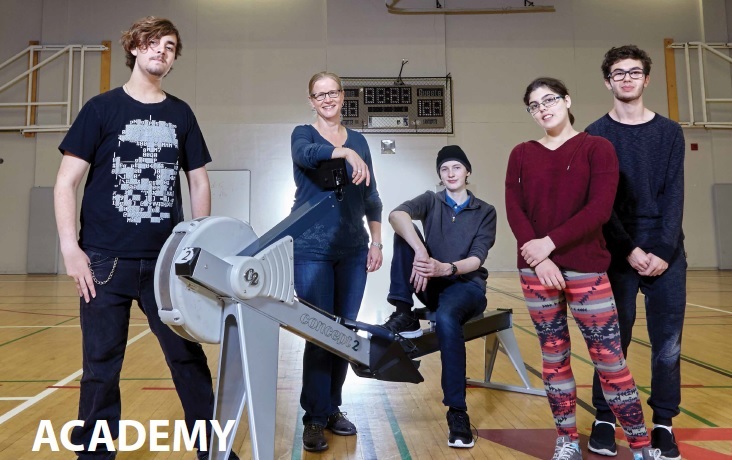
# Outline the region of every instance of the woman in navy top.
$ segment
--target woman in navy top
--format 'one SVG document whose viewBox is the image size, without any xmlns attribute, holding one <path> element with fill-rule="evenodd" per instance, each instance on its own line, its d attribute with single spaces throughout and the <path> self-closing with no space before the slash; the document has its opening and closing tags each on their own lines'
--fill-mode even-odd
<svg viewBox="0 0 732 460">
<path fill-rule="evenodd" d="M 341 125 L 341 110 L 344 100 L 343 88 L 339 76 L 329 72 L 321 72 L 314 75 L 309 82 L 309 101 L 315 114 L 315 121 L 310 125 L 297 126 L 292 133 L 291 146 L 296 193 L 293 211 L 312 198 L 328 192 L 322 189 L 315 180 L 315 170 L 322 161 L 337 158 L 345 158 L 351 181 L 344 189 L 343 199 L 335 203 L 318 222 L 295 240 L 295 289 L 299 298 L 335 315 L 356 320 L 364 292 L 367 273 L 378 270 L 382 263 L 381 220 L 382 204 L 376 186 L 369 147 L 363 135 Z M 329 448 L 323 432 L 325 428 L 337 435 L 356 435 L 357 429 L 340 410 L 342 389 L 348 367 L 347 361 L 307 341 L 304 352 L 301 403 L 304 410 L 303 448 L 308 451 L 322 451 Z M 368 224 L 368 234 L 362 222 L 365 216 Z"/>
</svg>

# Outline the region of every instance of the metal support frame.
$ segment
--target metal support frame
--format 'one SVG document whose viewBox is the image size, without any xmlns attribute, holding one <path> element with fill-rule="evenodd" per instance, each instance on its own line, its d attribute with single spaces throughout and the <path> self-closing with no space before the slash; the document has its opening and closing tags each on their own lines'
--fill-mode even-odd
<svg viewBox="0 0 732 460">
<path fill-rule="evenodd" d="M 466 342 L 482 336 L 485 342 L 484 347 L 484 374 L 482 380 L 474 379 L 468 379 L 467 384 L 485 388 L 516 392 L 533 395 L 546 396 L 546 390 L 532 387 L 517 341 L 513 332 L 512 309 L 499 309 L 492 311 L 487 311 L 480 317 L 472 319 L 464 325 L 464 334 Z M 507 356 L 522 381 L 522 386 L 502 383 L 492 381 L 492 376 L 496 360 L 500 351 Z M 436 314 L 426 309 L 415 309 L 418 318 L 428 320 L 430 324 L 429 331 L 434 331 L 436 326 Z M 494 318 L 493 323 L 488 329 L 488 334 L 485 327 L 477 328 L 471 326 L 476 325 L 478 321 L 487 321 Z M 414 343 L 421 349 L 426 348 L 420 342 Z"/>
<path fill-rule="evenodd" d="M 61 132 L 66 131 L 70 128 L 72 120 L 72 114 L 74 59 L 74 53 L 78 52 L 80 56 L 80 67 L 78 83 L 78 107 L 80 111 L 83 100 L 85 53 L 90 52 L 108 52 L 110 47 L 103 45 L 30 45 L 25 49 L 0 64 L 0 70 L 28 54 L 29 69 L 0 86 L 1 93 L 23 79 L 27 79 L 27 92 L 25 101 L 0 103 L 0 108 L 26 108 L 25 125 L 5 126 L 0 126 L 0 131 L 19 131 L 23 134 L 39 132 Z M 38 70 L 62 56 L 68 54 L 68 64 L 67 84 L 65 100 L 61 101 L 40 102 L 36 100 Z M 36 112 L 38 107 L 46 107 L 55 106 L 65 107 L 65 123 L 38 125 Z M 38 58 L 41 52 L 53 52 L 52 55 L 38 62 Z M 102 61 L 102 75 L 109 74 L 108 70 L 105 71 L 104 66 L 109 64 L 108 59 Z"/>
<path fill-rule="evenodd" d="M 683 50 L 686 82 L 686 94 L 688 99 L 689 111 L 688 121 L 677 120 L 682 127 L 694 127 L 712 129 L 732 129 L 732 121 L 710 121 L 708 113 L 708 105 L 712 103 L 732 103 L 732 98 L 719 98 L 707 97 L 706 81 L 707 71 L 704 61 L 704 51 L 732 64 L 732 58 L 719 50 L 732 50 L 732 43 L 705 43 L 696 41 L 681 43 L 669 43 L 670 39 L 665 39 L 665 48 L 675 50 Z M 696 50 L 696 55 L 698 62 L 697 70 L 699 78 L 699 87 L 700 97 L 698 102 L 701 106 L 702 120 L 695 119 L 695 104 L 691 79 L 692 79 L 691 50 Z M 667 85 L 669 91 L 676 88 L 676 78 L 675 69 L 670 69 L 667 63 Z M 669 114 L 674 113 L 671 98 L 669 98 Z M 678 106 L 675 106 L 675 113 L 678 114 Z"/>
</svg>

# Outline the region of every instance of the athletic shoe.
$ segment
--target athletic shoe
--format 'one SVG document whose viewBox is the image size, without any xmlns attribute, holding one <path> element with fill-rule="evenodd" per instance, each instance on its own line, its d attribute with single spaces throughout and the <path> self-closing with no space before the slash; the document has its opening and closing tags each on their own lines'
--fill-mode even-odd
<svg viewBox="0 0 732 460">
<path fill-rule="evenodd" d="M 394 312 L 382 326 L 395 334 L 398 334 L 405 338 L 415 338 L 420 337 L 423 333 L 418 319 L 414 315 L 405 313 Z"/>
<path fill-rule="evenodd" d="M 615 438 L 615 425 L 608 422 L 600 422 L 596 420 L 593 423 L 590 438 L 588 445 L 589 450 L 600 455 L 607 456 L 617 456 L 617 448 Z"/>
<path fill-rule="evenodd" d="M 640 452 L 633 453 L 633 460 L 662 460 L 661 451 L 657 449 L 648 446 L 643 448 Z"/>
<path fill-rule="evenodd" d="M 655 426 L 651 433 L 651 443 L 652 447 L 661 450 L 661 460 L 680 460 L 681 456 L 673 432 L 662 426 Z"/>
<path fill-rule="evenodd" d="M 558 437 L 556 441 L 554 454 L 551 460 L 582 460 L 582 455 L 578 441 L 572 441 L 570 437 L 565 435 Z"/>
<path fill-rule="evenodd" d="M 474 446 L 474 440 L 471 428 L 468 414 L 464 411 L 456 410 L 450 408 L 446 415 L 449 430 L 448 445 L 449 447 L 458 448 L 469 448 Z"/>
<path fill-rule="evenodd" d="M 337 435 L 344 436 L 349 436 L 357 434 L 357 430 L 354 424 L 346 418 L 346 413 L 338 411 L 330 415 L 327 420 L 326 428 Z"/>
<path fill-rule="evenodd" d="M 306 451 L 315 452 L 319 452 L 328 449 L 328 445 L 324 435 L 324 427 L 313 423 L 306 423 L 304 427 L 303 436 L 302 434 L 303 447 Z"/>
</svg>

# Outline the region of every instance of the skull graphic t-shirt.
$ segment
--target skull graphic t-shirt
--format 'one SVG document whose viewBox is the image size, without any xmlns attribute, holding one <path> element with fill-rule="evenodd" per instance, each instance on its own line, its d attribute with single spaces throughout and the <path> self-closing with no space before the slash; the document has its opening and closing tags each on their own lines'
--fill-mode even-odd
<svg viewBox="0 0 732 460">
<path fill-rule="evenodd" d="M 179 170 L 188 171 L 200 168 L 212 160 L 193 112 L 185 102 L 169 94 L 161 103 L 143 104 L 128 96 L 120 87 L 93 98 L 85 104 L 59 147 L 61 153 L 69 153 L 90 163 L 82 202 L 81 217 L 80 246 L 85 249 L 93 249 L 111 256 L 129 258 L 155 258 L 176 224 L 183 220 L 179 174 Z"/>
</svg>

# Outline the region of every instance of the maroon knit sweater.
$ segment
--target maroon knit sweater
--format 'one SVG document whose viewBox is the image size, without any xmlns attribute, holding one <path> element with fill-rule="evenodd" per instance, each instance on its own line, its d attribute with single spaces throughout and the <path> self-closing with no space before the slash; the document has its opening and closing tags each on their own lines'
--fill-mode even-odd
<svg viewBox="0 0 732 460">
<path fill-rule="evenodd" d="M 611 143 L 604 138 L 580 133 L 555 150 L 551 150 L 535 141 L 521 143 L 512 150 L 508 164 L 505 186 L 506 209 L 508 221 L 517 241 L 517 249 L 530 240 L 550 236 L 556 247 L 549 257 L 560 269 L 584 272 L 605 272 L 609 266 L 610 258 L 602 232 L 602 226 L 610 218 L 619 178 L 617 156 Z M 518 268 L 529 268 L 518 250 Z"/>
</svg>

